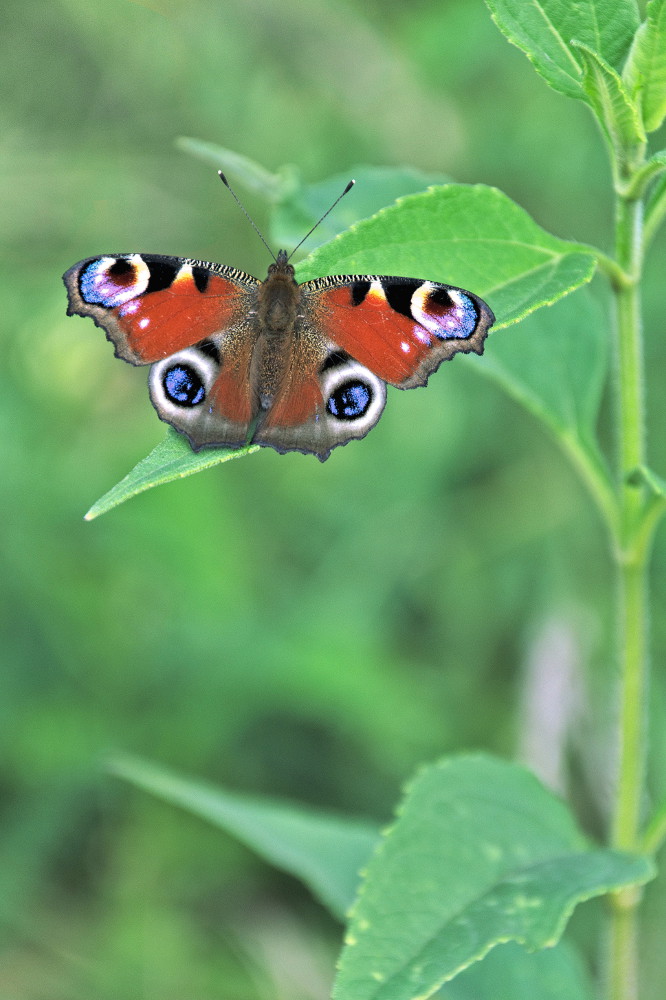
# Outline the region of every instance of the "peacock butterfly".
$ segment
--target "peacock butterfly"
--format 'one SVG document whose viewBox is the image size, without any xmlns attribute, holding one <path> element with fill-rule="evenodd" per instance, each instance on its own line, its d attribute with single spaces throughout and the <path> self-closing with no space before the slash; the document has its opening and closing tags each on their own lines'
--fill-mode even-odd
<svg viewBox="0 0 666 1000">
<path fill-rule="evenodd" d="M 187 436 L 194 451 L 208 447 L 238 448 L 251 442 L 283 452 L 298 451 L 326 460 L 333 448 L 364 436 L 375 425 L 384 409 L 387 383 L 404 390 L 427 384 L 428 376 L 456 353 L 483 352 L 483 342 L 495 318 L 488 305 L 471 292 L 434 281 L 373 275 L 328 276 L 298 284 L 286 252 L 280 249 L 263 282 L 233 267 L 193 259 L 138 253 L 103 255 L 78 262 L 63 275 L 69 298 L 68 315 L 90 316 L 114 345 L 116 356 L 134 365 L 150 364 L 149 395 L 159 417 Z"/>
</svg>

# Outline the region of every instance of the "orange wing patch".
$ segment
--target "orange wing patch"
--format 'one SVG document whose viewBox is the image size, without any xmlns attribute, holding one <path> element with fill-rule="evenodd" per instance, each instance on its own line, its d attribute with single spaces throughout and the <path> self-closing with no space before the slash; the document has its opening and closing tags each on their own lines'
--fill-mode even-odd
<svg viewBox="0 0 666 1000">
<path fill-rule="evenodd" d="M 379 282 L 373 282 L 361 304 L 353 305 L 350 286 L 342 286 L 322 292 L 315 315 L 327 337 L 384 381 L 397 385 L 409 377 L 429 353 L 433 336 L 413 319 L 396 312 L 389 304 Z"/>
<path fill-rule="evenodd" d="M 144 294 L 128 301 L 116 309 L 118 327 L 125 333 L 128 346 L 146 363 L 165 358 L 222 330 L 229 324 L 237 308 L 238 290 L 233 284 L 216 275 L 211 276 L 205 292 L 198 291 L 190 269 L 189 275 L 180 273 L 169 288 Z"/>
</svg>

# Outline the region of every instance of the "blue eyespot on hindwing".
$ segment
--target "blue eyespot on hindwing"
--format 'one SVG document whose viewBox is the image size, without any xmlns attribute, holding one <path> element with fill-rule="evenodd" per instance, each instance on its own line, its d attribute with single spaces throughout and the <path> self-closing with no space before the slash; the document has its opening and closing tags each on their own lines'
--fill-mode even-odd
<svg viewBox="0 0 666 1000">
<path fill-rule="evenodd" d="M 341 352 L 335 350 L 324 362 L 320 374 L 322 395 L 324 400 L 324 418 L 329 425 L 334 436 L 339 436 L 344 426 L 345 439 L 363 437 L 378 420 L 386 402 L 386 384 L 377 376 L 358 362 Z"/>
<path fill-rule="evenodd" d="M 372 401 L 372 394 L 369 385 L 359 380 L 350 379 L 337 386 L 328 399 L 326 405 L 327 412 L 339 420 L 348 421 L 357 420 L 365 415 Z"/>
<path fill-rule="evenodd" d="M 162 376 L 162 383 L 165 395 L 175 406 L 190 407 L 199 405 L 205 397 L 205 389 L 200 377 L 192 366 L 181 364 L 177 364 L 165 370 Z"/>
<path fill-rule="evenodd" d="M 207 341 L 203 348 L 198 345 L 184 349 L 171 356 L 154 363 L 151 367 L 148 381 L 151 400 L 161 418 L 173 423 L 180 428 L 194 426 L 199 419 L 202 411 L 210 405 L 208 398 L 220 369 L 217 352 L 209 349 Z"/>
</svg>

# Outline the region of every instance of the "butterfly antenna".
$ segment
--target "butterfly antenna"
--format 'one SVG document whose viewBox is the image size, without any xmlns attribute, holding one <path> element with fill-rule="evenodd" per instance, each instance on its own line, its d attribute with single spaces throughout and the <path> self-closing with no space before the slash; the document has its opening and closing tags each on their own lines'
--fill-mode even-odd
<svg viewBox="0 0 666 1000">
<path fill-rule="evenodd" d="M 355 180 L 351 179 L 343 191 L 328 209 L 315 224 L 291 252 L 288 259 L 291 259 L 292 256 L 331 212 L 341 200 L 351 189 L 355 185 Z"/>
<path fill-rule="evenodd" d="M 275 255 L 252 218 L 251 217 L 240 200 L 231 187 L 223 171 L 218 170 L 219 177 L 228 189 L 239 206 L 254 229 L 271 256 L 273 260 L 277 262 Z"/>
</svg>

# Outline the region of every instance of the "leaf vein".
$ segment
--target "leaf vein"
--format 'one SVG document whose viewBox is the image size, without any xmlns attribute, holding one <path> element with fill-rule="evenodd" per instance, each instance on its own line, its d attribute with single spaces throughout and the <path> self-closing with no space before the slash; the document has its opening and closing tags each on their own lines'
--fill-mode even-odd
<svg viewBox="0 0 666 1000">
<path fill-rule="evenodd" d="M 541 5 L 537 0 L 533 0 L 533 4 L 535 8 L 542 17 L 549 31 L 553 36 L 560 47 L 575 69 L 575 74 L 574 78 L 577 83 L 580 76 L 580 68 L 578 63 L 560 34 L 552 23 L 550 19 Z"/>
</svg>

